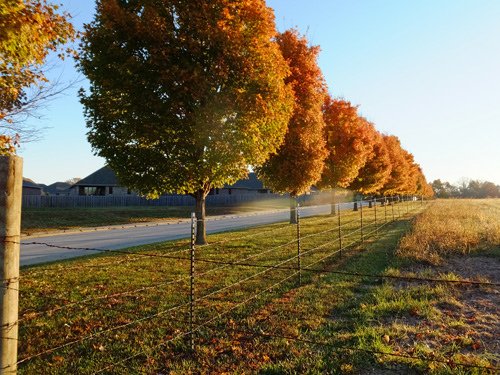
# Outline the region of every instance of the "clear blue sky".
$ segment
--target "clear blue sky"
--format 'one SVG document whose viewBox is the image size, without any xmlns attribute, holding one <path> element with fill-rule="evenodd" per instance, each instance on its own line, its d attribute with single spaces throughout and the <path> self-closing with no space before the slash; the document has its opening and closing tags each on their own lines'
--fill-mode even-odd
<svg viewBox="0 0 500 375">
<path fill-rule="evenodd" d="M 463 177 L 500 182 L 500 0 L 268 0 L 268 5 L 275 9 L 276 22 L 280 31 L 294 26 L 307 36 L 311 43 L 321 46 L 320 64 L 332 94 L 343 97 L 360 106 L 360 112 L 377 126 L 380 131 L 397 135 L 406 149 L 413 153 L 429 181 L 439 178 L 455 183 Z M 43 113 L 44 121 L 31 121 L 34 125 L 48 127 L 40 141 L 23 145 L 19 155 L 24 156 L 24 175 L 40 183 L 51 183 L 75 177 L 84 177 L 105 164 L 104 160 L 94 156 L 86 139 L 86 127 L 75 88 L 51 103 Z M 73 14 L 77 28 L 91 20 L 94 9 L 94 0 L 62 0 L 63 7 Z M 62 65 L 64 79 L 74 79 L 77 74 L 70 61 Z"/>
</svg>

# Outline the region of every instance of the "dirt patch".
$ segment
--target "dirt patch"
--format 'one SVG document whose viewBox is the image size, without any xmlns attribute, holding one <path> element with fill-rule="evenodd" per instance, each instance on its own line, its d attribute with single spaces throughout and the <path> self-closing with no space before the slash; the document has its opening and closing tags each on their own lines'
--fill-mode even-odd
<svg viewBox="0 0 500 375">
<path fill-rule="evenodd" d="M 452 272 L 464 278 L 476 279 L 480 278 L 484 278 L 493 283 L 500 283 L 500 259 L 491 257 L 477 256 L 471 257 L 453 257 L 447 260 L 445 264 L 437 269 L 442 272 Z"/>
<path fill-rule="evenodd" d="M 411 347 L 417 342 L 423 344 L 432 349 L 442 349 L 444 345 L 449 348 L 454 347 L 453 352 L 457 351 L 465 355 L 487 355 L 492 365 L 496 366 L 500 365 L 500 286 L 491 286 L 458 284 L 450 287 L 450 300 L 441 300 L 434 305 L 440 318 L 431 321 L 410 317 L 404 317 L 401 323 L 414 328 L 414 333 L 407 336 L 410 341 L 398 343 L 403 347 Z M 446 274 L 452 273 L 461 279 L 495 283 L 500 284 L 500 259 L 491 257 L 479 256 L 475 257 L 449 257 L 443 265 L 432 267 L 412 267 L 411 271 L 419 276 L 426 276 L 437 277 L 429 274 L 430 269 L 433 273 Z M 412 284 L 405 282 L 398 285 L 398 289 L 407 287 Z"/>
<path fill-rule="evenodd" d="M 482 346 L 485 351 L 496 354 L 496 364 L 500 363 L 500 287 L 491 286 L 470 286 L 464 287 L 460 286 L 458 292 L 455 297 L 461 304 L 452 306 L 452 308 L 445 308 L 441 311 L 455 319 L 459 319 L 464 320 L 473 332 L 471 335 L 473 339 L 472 349 L 478 349 Z M 496 258 L 486 257 L 460 257 L 450 259 L 441 268 L 446 272 L 452 272 L 462 278 L 485 281 L 498 284 L 500 283 L 500 260 Z"/>
</svg>

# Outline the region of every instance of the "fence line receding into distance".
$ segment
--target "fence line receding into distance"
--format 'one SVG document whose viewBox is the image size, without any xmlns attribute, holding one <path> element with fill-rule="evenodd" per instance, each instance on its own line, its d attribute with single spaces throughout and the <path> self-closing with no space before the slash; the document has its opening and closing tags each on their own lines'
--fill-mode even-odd
<svg viewBox="0 0 500 375">
<path fill-rule="evenodd" d="M 19 348 L 20 353 L 17 363 L 27 369 L 40 369 L 48 363 L 62 371 L 113 372 L 119 368 L 143 367 L 150 358 L 174 355 L 212 345 L 211 338 L 221 334 L 230 335 L 237 331 L 240 340 L 274 336 L 255 327 L 250 331 L 240 328 L 238 323 L 250 318 L 265 304 L 272 304 L 274 298 L 309 282 L 315 274 L 332 273 L 364 283 L 368 279 L 400 279 L 410 282 L 444 283 L 496 287 L 500 285 L 469 280 L 450 280 L 348 272 L 336 267 L 336 262 L 362 249 L 364 244 L 389 230 L 393 222 L 411 217 L 424 209 L 428 203 L 410 197 L 357 201 L 358 211 L 351 211 L 351 204 L 338 204 L 336 216 L 326 215 L 304 218 L 299 207 L 297 224 L 278 223 L 250 229 L 248 233 L 232 239 L 223 234 L 210 235 L 208 246 L 195 246 L 193 230 L 190 239 L 173 246 L 150 247 L 146 250 L 111 250 L 103 248 L 78 248 L 78 250 L 97 251 L 109 256 L 26 269 L 22 276 Z M 71 290 L 64 289 L 73 275 L 82 282 Z M 440 363 L 440 359 L 400 354 L 409 358 Z M 107 272 L 112 269 L 124 272 L 114 272 L 115 278 L 110 280 Z M 311 345 L 331 345 L 327 342 L 310 341 Z M 361 350 L 349 347 L 338 347 L 338 351 Z M 290 336 L 289 340 L 308 341 L 298 336 Z M 394 353 L 373 352 L 374 355 L 394 355 Z M 454 366 L 471 367 L 467 364 L 453 363 Z M 192 217 L 191 228 L 195 229 L 196 219 Z M 4 280 L 3 289 L 10 289 L 9 284 Z M 493 370 L 491 366 L 471 366 Z M 163 350 L 170 345 L 176 350 Z M 54 283 L 46 281 L 53 276 Z M 46 242 L 46 246 L 59 247 Z"/>
</svg>

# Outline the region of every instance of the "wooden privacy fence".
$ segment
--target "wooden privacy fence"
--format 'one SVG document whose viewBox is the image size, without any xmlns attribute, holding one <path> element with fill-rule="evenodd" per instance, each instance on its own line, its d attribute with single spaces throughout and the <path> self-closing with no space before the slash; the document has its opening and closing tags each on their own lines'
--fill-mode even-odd
<svg viewBox="0 0 500 375">
<path fill-rule="evenodd" d="M 137 206 L 192 206 L 196 203 L 193 197 L 186 195 L 169 195 L 163 196 L 158 199 L 147 199 L 143 197 L 135 196 L 33 196 L 27 195 L 22 197 L 22 204 L 23 208 L 60 208 L 83 207 L 89 208 L 98 207 L 114 207 Z M 283 196 L 275 194 L 235 194 L 233 195 L 209 195 L 207 198 L 207 204 L 216 206 L 221 205 L 235 205 L 248 202 L 267 200 L 272 200 L 283 199 Z"/>
</svg>

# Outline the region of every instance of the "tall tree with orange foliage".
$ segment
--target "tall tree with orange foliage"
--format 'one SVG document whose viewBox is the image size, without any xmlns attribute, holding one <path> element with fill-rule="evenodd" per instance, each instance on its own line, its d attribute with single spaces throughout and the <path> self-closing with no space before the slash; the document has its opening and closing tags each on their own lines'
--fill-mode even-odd
<svg viewBox="0 0 500 375">
<path fill-rule="evenodd" d="M 62 58 L 65 54 L 60 48 L 66 43 L 73 40 L 75 33 L 68 13 L 60 11 L 58 5 L 53 4 L 46 0 L 0 0 L 0 133 L 12 139 L 18 134 L 24 139 L 33 134 L 34 129 L 24 126 L 19 116 L 26 117 L 47 98 L 54 94 L 46 76 L 47 67 L 45 61 L 49 53 L 59 51 Z"/>
<path fill-rule="evenodd" d="M 389 180 L 392 167 L 389 152 L 384 142 L 381 134 L 374 129 L 372 137 L 373 143 L 373 152 L 366 162 L 364 166 L 360 169 L 358 174 L 349 186 L 350 189 L 357 191 L 363 194 L 377 194 Z"/>
<path fill-rule="evenodd" d="M 416 187 L 416 182 L 411 174 L 415 170 L 412 168 L 413 156 L 401 147 L 401 144 L 399 138 L 393 135 L 383 135 L 383 140 L 389 152 L 391 163 L 391 173 L 389 179 L 383 187 L 381 191 L 385 196 L 390 196 L 402 194 L 411 191 L 412 187 Z"/>
<path fill-rule="evenodd" d="M 420 166 L 418 166 L 417 171 L 417 184 L 415 193 L 425 198 L 433 198 L 434 196 L 434 192 L 431 184 L 428 183 L 426 179 Z"/>
<path fill-rule="evenodd" d="M 406 161 L 408 171 L 406 180 L 403 188 L 400 194 L 408 195 L 415 194 L 417 187 L 419 172 L 420 167 L 414 160 L 414 156 L 407 150 L 403 149 L 402 151 Z"/>
<path fill-rule="evenodd" d="M 367 120 L 359 116 L 357 112 L 357 108 L 347 101 L 338 99 L 333 99 L 328 95 L 322 108 L 325 122 L 324 135 L 328 154 L 322 176 L 317 186 L 323 189 L 348 188 L 358 175 L 361 169 L 372 156 L 374 146 L 372 136 L 374 132 L 373 127 Z M 332 192 L 332 214 L 335 214 L 335 199 Z"/>
<path fill-rule="evenodd" d="M 295 30 L 289 30 L 277 36 L 277 41 L 283 55 L 289 66 L 291 74 L 285 81 L 294 91 L 294 102 L 293 113 L 289 122 L 284 142 L 276 153 L 272 154 L 268 161 L 262 167 L 257 169 L 258 174 L 266 186 L 277 192 L 290 194 L 291 200 L 290 223 L 296 223 L 296 197 L 309 190 L 311 186 L 317 182 L 321 176 L 326 153 L 323 135 L 324 122 L 322 112 L 322 106 L 326 93 L 326 88 L 323 76 L 317 62 L 319 47 L 315 46 L 309 46 L 307 40 Z"/>
<path fill-rule="evenodd" d="M 193 195 L 196 202 L 197 244 L 206 244 L 205 225 L 205 199 L 211 189 L 233 183 L 248 174 L 248 165 L 261 165 L 282 144 L 292 109 L 292 93 L 285 83 L 288 67 L 274 38 L 276 34 L 273 10 L 267 7 L 264 0 L 175 0 L 133 1 L 99 0 L 94 21 L 86 27 L 81 47 L 79 66 L 90 82 L 90 90 L 81 92 L 88 129 L 88 138 L 95 152 L 106 159 L 122 183 L 144 195 L 154 198 L 167 191 Z"/>
</svg>

